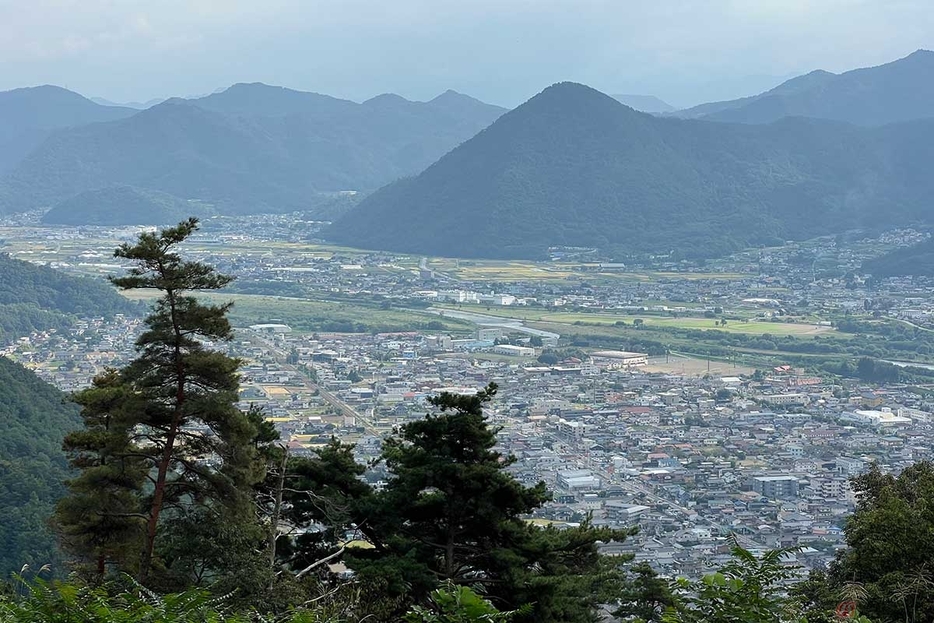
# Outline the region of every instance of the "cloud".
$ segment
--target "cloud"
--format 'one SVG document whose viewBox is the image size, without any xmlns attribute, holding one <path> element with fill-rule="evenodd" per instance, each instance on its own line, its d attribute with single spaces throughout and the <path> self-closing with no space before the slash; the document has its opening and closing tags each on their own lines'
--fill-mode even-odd
<svg viewBox="0 0 934 623">
<path fill-rule="evenodd" d="M 703 85 L 761 74 L 779 76 L 821 68 L 837 70 L 887 61 L 922 47 L 934 47 L 934 4 L 928 0 L 203 0 L 201 0 L 0 0 L 0 89 L 36 82 L 67 82 L 77 89 L 113 97 L 136 98 L 204 91 L 239 80 L 263 80 L 360 99 L 384 91 L 399 91 L 408 96 L 426 97 L 450 87 L 512 105 L 556 80 L 582 80 L 604 90 L 653 90 L 660 94 L 689 100 Z"/>
</svg>

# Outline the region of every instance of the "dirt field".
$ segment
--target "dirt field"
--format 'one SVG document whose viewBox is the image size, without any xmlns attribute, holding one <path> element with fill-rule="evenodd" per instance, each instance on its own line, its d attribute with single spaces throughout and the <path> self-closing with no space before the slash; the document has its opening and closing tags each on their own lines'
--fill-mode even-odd
<svg viewBox="0 0 934 623">
<path fill-rule="evenodd" d="M 734 367 L 733 363 L 710 360 L 708 369 L 708 360 L 675 355 L 671 355 L 667 364 L 664 357 L 648 359 L 650 364 L 640 369 L 649 372 L 655 372 L 677 374 L 688 376 L 702 376 L 708 373 L 714 376 L 736 376 L 752 374 L 754 369 L 747 366 L 743 366 L 737 363 Z"/>
</svg>

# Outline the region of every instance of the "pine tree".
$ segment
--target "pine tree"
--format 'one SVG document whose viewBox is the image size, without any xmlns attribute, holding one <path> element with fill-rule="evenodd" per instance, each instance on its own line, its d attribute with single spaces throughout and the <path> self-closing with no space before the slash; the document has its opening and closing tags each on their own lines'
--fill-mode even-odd
<svg viewBox="0 0 934 623">
<path fill-rule="evenodd" d="M 329 543 L 364 584 L 379 587 L 387 603 L 422 603 L 439 584 L 478 586 L 497 608 L 514 610 L 531 603 L 531 610 L 516 620 L 580 622 L 592 620 L 596 604 L 603 598 L 610 600 L 620 574 L 615 565 L 598 555 L 597 542 L 625 538 L 627 532 L 595 529 L 589 525 L 563 530 L 537 527 L 522 519 L 551 498 L 543 483 L 526 488 L 507 471 L 516 460 L 495 450 L 498 429 L 490 425 L 482 409 L 497 394 L 495 383 L 475 395 L 442 394 L 430 400 L 436 411 L 405 425 L 384 442 L 381 460 L 389 474 L 384 488 L 378 490 L 359 479 L 365 469 L 353 462 L 352 447 L 332 444 L 314 459 L 295 462 L 296 472 L 303 477 L 292 484 L 291 506 L 296 522 L 318 521 L 332 526 L 335 539 L 353 530 L 368 547 L 353 547 L 321 537 L 297 542 L 308 551 L 298 556 L 304 565 L 323 555 Z"/>
<path fill-rule="evenodd" d="M 63 545 L 83 562 L 92 564 L 96 582 L 102 580 L 110 563 L 128 567 L 130 560 L 138 556 L 146 516 L 140 511 L 139 504 L 146 476 L 146 466 L 136 455 L 131 439 L 135 418 L 132 414 L 130 391 L 117 371 L 110 369 L 93 380 L 92 386 L 76 395 L 75 400 L 82 408 L 83 428 L 66 436 L 63 445 L 72 466 L 78 470 L 78 475 L 66 483 L 70 492 L 57 506 L 55 521 L 59 526 Z"/>
<path fill-rule="evenodd" d="M 95 387 L 78 395 L 78 401 L 85 406 L 85 429 L 68 437 L 65 445 L 81 474 L 70 483 L 71 494 L 63 501 L 56 521 L 76 545 L 72 552 L 85 555 L 95 549 L 98 560 L 111 554 L 112 546 L 91 537 L 105 521 L 136 520 L 141 531 L 136 558 L 124 556 L 120 566 L 145 584 L 156 566 L 161 535 L 168 523 L 205 512 L 228 522 L 254 520 L 249 498 L 252 484 L 262 478 L 262 467 L 252 442 L 257 432 L 249 417 L 235 407 L 239 397 L 238 360 L 210 347 L 212 343 L 230 340 L 233 334 L 227 315 L 230 305 L 211 305 L 200 302 L 192 293 L 222 288 L 232 280 L 206 264 L 184 260 L 176 250 L 199 226 L 193 218 L 174 227 L 140 235 L 136 244 L 123 244 L 114 255 L 133 263 L 126 276 L 110 279 L 120 289 L 154 289 L 160 293 L 136 343 L 138 355 L 127 367 L 95 382 Z M 89 508 L 95 492 L 112 485 L 124 504 L 136 508 Z M 108 478 L 119 463 L 130 471 L 128 482 L 95 481 L 105 467 Z M 143 485 L 137 486 L 138 474 L 142 474 Z"/>
</svg>

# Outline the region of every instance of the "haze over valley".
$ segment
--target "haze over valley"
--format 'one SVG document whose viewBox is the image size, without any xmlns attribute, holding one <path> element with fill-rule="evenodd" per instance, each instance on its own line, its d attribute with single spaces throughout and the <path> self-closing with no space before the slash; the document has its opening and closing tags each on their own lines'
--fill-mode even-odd
<svg viewBox="0 0 934 623">
<path fill-rule="evenodd" d="M 0 623 L 68 622 L 497 623 L 926 623 L 934 617 L 934 176 L 934 7 L 928 2 L 589 2 L 274 2 L 58 3 L 0 4 L 0 535 Z"/>
<path fill-rule="evenodd" d="M 543 258 L 551 247 L 594 247 L 612 260 L 626 255 L 676 252 L 684 257 L 712 257 L 754 246 L 845 231 L 929 224 L 931 113 L 934 108 L 934 53 L 922 50 L 877 67 L 834 74 L 815 70 L 754 97 L 671 112 L 649 104 L 661 117 L 648 116 L 581 84 L 557 83 L 510 112 L 450 90 L 424 103 L 386 94 L 361 103 L 256 83 L 240 84 L 198 99 L 170 99 L 141 111 L 100 105 L 53 86 L 2 93 L 8 140 L 0 159 L 7 163 L 0 184 L 0 210 L 8 214 L 43 210 L 45 223 L 166 224 L 184 213 L 211 215 L 302 212 L 336 224 L 322 230 L 320 238 L 362 248 L 465 257 Z M 475 234 L 447 241 L 443 232 L 469 229 Z"/>
</svg>

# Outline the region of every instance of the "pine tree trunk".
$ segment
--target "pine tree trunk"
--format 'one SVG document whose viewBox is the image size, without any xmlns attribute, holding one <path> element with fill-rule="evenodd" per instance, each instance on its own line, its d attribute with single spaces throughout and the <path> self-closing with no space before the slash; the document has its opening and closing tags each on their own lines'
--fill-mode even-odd
<svg viewBox="0 0 934 623">
<path fill-rule="evenodd" d="M 181 351 L 182 335 L 177 318 L 176 309 L 175 292 L 167 288 L 166 295 L 169 302 L 175 339 L 174 350 L 176 392 L 172 424 L 166 436 L 166 440 L 158 466 L 157 476 L 148 518 L 145 547 L 142 555 L 138 580 L 143 583 L 147 580 L 151 570 L 159 519 L 164 503 L 168 472 L 170 467 L 174 451 L 174 444 L 183 419 L 183 407 L 185 400 L 185 369 Z"/>
<path fill-rule="evenodd" d="M 167 437 L 163 455 L 160 461 L 147 523 L 145 548 L 142 555 L 138 580 L 142 584 L 147 580 L 151 569 L 158 526 L 158 522 L 164 501 L 168 470 L 170 466 L 177 426 L 174 426 Z M 176 421 L 180 418 L 176 415 Z"/>
</svg>

